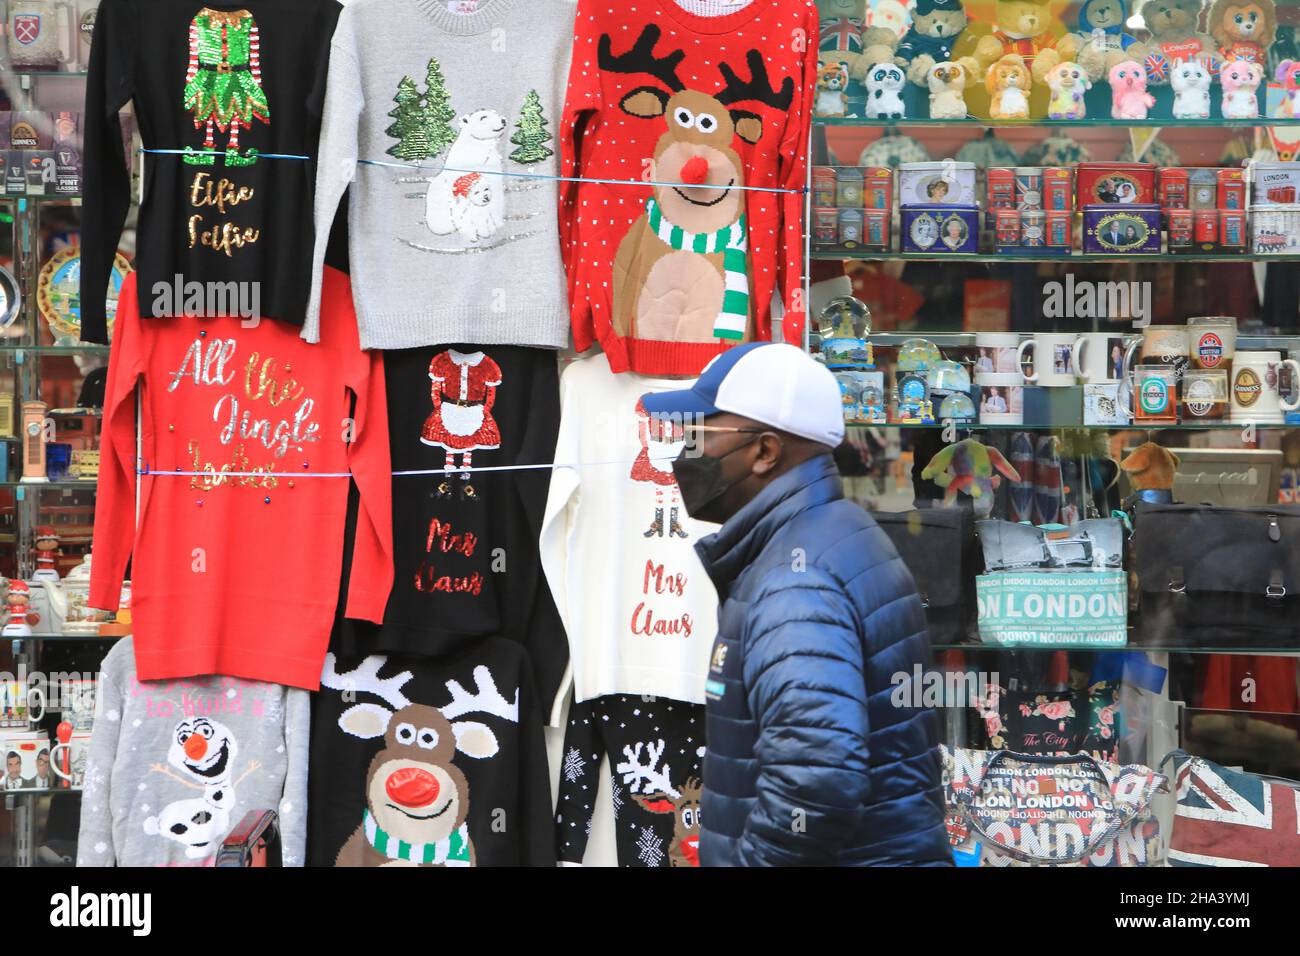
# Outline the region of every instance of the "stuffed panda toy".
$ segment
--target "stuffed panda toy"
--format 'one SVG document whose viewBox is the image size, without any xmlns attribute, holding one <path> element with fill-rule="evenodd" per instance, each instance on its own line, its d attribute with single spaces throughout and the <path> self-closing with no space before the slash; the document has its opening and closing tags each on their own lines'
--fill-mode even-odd
<svg viewBox="0 0 1300 956">
<path fill-rule="evenodd" d="M 865 81 L 867 92 L 865 111 L 867 118 L 900 119 L 905 118 L 905 108 L 901 94 L 905 83 L 905 74 L 901 68 L 891 63 L 881 63 L 871 67 L 866 74 Z"/>
</svg>

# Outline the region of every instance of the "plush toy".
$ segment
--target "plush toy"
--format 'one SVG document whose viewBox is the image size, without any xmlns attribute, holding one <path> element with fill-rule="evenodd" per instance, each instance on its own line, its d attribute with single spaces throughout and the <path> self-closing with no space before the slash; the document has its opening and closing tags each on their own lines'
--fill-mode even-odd
<svg viewBox="0 0 1300 956">
<path fill-rule="evenodd" d="M 935 64 L 931 67 L 927 81 L 930 92 L 930 118 L 963 119 L 968 115 L 964 94 L 967 78 L 966 71 L 961 65 L 950 61 L 944 61 Z"/>
<path fill-rule="evenodd" d="M 906 65 L 908 79 L 915 85 L 925 87 L 929 85 L 931 69 L 938 62 L 949 61 L 954 58 L 954 50 L 967 24 L 967 17 L 960 0 L 917 0 L 912 12 L 911 27 L 895 51 L 900 65 Z"/>
<path fill-rule="evenodd" d="M 1084 119 L 1086 115 L 1085 94 L 1092 86 L 1089 76 L 1081 64 L 1067 61 L 1060 63 L 1047 74 L 1046 81 L 1051 91 L 1051 95 L 1048 106 L 1048 118 L 1053 119 Z"/>
<path fill-rule="evenodd" d="M 1027 119 L 1029 115 L 1028 97 L 1032 83 L 1031 75 L 1022 58 L 1015 54 L 1007 54 L 988 68 L 985 84 L 990 96 L 990 115 L 995 119 Z"/>
<path fill-rule="evenodd" d="M 1172 66 L 1189 59 L 1198 59 L 1214 73 L 1213 39 L 1207 34 L 1198 32 L 1197 24 L 1203 0 L 1145 0 L 1139 11 L 1150 37 L 1147 41 L 1139 41 L 1128 48 L 1128 58 L 1144 64 L 1150 84 L 1167 85 Z"/>
<path fill-rule="evenodd" d="M 828 63 L 818 60 L 817 91 L 814 108 L 814 115 L 820 117 L 844 117 L 848 115 L 847 89 L 849 82 L 849 68 L 846 62 L 836 62 Z"/>
<path fill-rule="evenodd" d="M 1120 462 L 1120 467 L 1128 476 L 1130 484 L 1140 499 L 1157 503 L 1168 503 L 1172 501 L 1172 492 L 1176 470 L 1180 462 L 1177 456 L 1161 445 L 1148 441 L 1138 447 Z"/>
<path fill-rule="evenodd" d="M 1181 119 L 1204 119 L 1210 117 L 1210 91 L 1212 79 L 1209 71 L 1203 63 L 1195 58 L 1173 64 L 1170 74 L 1170 83 L 1175 95 L 1172 108 L 1173 117 Z"/>
<path fill-rule="evenodd" d="M 1147 111 L 1155 102 L 1154 97 L 1146 90 L 1146 74 L 1144 68 L 1134 61 L 1124 61 L 1111 68 L 1108 77 L 1112 92 L 1112 118 L 1118 119 L 1139 120 L 1147 118 Z"/>
<path fill-rule="evenodd" d="M 1260 116 L 1257 90 L 1265 75 L 1262 65 L 1258 62 L 1236 59 L 1224 63 L 1220 71 L 1220 82 L 1223 90 L 1222 103 L 1222 114 L 1225 119 L 1252 119 Z"/>
<path fill-rule="evenodd" d="M 894 64 L 876 64 L 869 69 L 865 82 L 867 93 L 865 111 L 868 118 L 902 119 L 905 115 L 905 108 L 901 95 L 905 82 L 905 77 L 902 69 Z"/>
<path fill-rule="evenodd" d="M 1283 88 L 1285 95 L 1279 110 L 1279 117 L 1288 118 L 1300 118 L 1300 61 L 1284 59 L 1277 66 L 1275 72 L 1275 80 Z"/>
<path fill-rule="evenodd" d="M 1273 0 L 1214 0 L 1208 15 L 1208 29 L 1217 46 L 1217 52 L 1222 60 L 1244 59 L 1264 65 L 1267 58 L 1267 52 L 1275 37 L 1277 20 Z"/>
<path fill-rule="evenodd" d="M 983 72 L 1007 54 L 1015 54 L 1021 57 L 1036 82 L 1044 82 L 1046 74 L 1062 60 L 1076 60 L 1079 47 L 1078 38 L 1067 32 L 1060 25 L 1054 0 L 997 0 L 995 7 L 995 24 L 992 33 L 980 37 L 974 49 L 974 57 L 979 63 L 978 71 Z"/>
<path fill-rule="evenodd" d="M 865 48 L 864 33 L 866 29 L 866 0 L 817 0 L 819 19 L 819 39 L 818 50 L 819 62 L 832 63 L 843 62 L 850 75 L 860 78 L 868 63 L 864 55 Z"/>
<path fill-rule="evenodd" d="M 1002 453 L 973 439 L 966 439 L 937 452 L 923 470 L 920 477 L 925 480 L 932 480 L 940 487 L 945 489 L 944 504 L 951 505 L 962 492 L 971 499 L 975 514 L 980 517 L 987 517 L 992 511 L 995 491 L 1001 483 L 1001 476 L 1013 481 L 1019 478 L 1018 473 Z"/>
<path fill-rule="evenodd" d="M 887 30 L 893 34 L 895 46 L 906 33 L 910 20 L 910 15 L 904 0 L 873 0 L 868 10 L 866 25 L 869 29 Z"/>
<path fill-rule="evenodd" d="M 1136 38 L 1124 31 L 1128 15 L 1124 0 L 1085 0 L 1078 14 L 1078 63 L 1085 68 L 1091 81 L 1099 81 L 1107 75 L 1111 67 L 1129 58 L 1126 51 L 1136 42 Z"/>
</svg>

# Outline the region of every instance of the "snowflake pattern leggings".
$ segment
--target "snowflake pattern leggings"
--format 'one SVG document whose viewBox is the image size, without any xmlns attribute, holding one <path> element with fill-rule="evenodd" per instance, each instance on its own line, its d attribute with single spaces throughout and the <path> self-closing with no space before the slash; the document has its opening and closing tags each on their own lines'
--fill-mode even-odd
<svg viewBox="0 0 1300 956">
<path fill-rule="evenodd" d="M 557 811 L 557 856 L 562 862 L 581 863 L 589 838 L 601 761 L 607 754 L 610 760 L 617 855 L 619 866 L 698 866 L 700 775 L 704 746 L 704 706 L 654 697 L 611 695 L 571 705 L 564 743 Z"/>
</svg>

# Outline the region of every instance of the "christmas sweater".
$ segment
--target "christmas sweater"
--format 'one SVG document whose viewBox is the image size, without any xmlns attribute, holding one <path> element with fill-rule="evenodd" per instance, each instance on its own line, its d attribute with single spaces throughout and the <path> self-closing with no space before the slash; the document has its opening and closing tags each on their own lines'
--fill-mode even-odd
<svg viewBox="0 0 1300 956">
<path fill-rule="evenodd" d="M 252 811 L 276 810 L 279 819 L 283 865 L 303 866 L 305 856 L 308 738 L 310 719 L 309 694 L 281 685 L 210 676 L 181 681 L 141 682 L 137 676 L 131 638 L 119 641 L 104 658 L 96 691 L 95 715 L 84 779 L 77 866 L 211 866 L 226 836 Z"/>
<path fill-rule="evenodd" d="M 106 388 L 89 605 L 116 610 L 127 561 L 132 560 L 132 605 L 136 666 L 142 681 L 213 673 L 315 689 L 337 605 L 350 472 L 360 492 L 360 510 L 346 604 L 346 614 L 379 622 L 392 582 L 390 470 L 382 361 L 359 349 L 347 277 L 331 269 L 326 278 L 327 333 L 318 347 L 305 344 L 294 329 L 281 323 L 187 317 L 141 321 L 136 299 L 136 273 L 128 276 L 122 290 Z M 136 385 L 141 408 L 139 477 L 136 446 Z"/>
<path fill-rule="evenodd" d="M 599 340 L 614 371 L 693 375 L 725 347 L 754 338 L 769 339 L 774 289 L 783 302 L 785 338 L 800 344 L 804 322 L 802 275 L 805 168 L 816 64 L 817 11 L 812 0 L 752 0 L 744 6 L 721 1 L 696 3 L 690 13 L 674 0 L 650 0 L 634 5 L 579 0 L 575 45 L 560 135 L 565 175 L 606 180 L 653 180 L 654 187 L 580 181 L 564 184 L 560 221 L 568 275 L 575 348 L 582 352 Z M 740 185 L 797 192 L 745 191 Z"/>
<path fill-rule="evenodd" d="M 576 702 L 611 694 L 647 694 L 702 704 L 711 646 L 716 632 L 717 596 L 692 545 L 714 528 L 687 517 L 670 466 L 683 447 L 682 435 L 666 423 L 653 423 L 640 401 L 644 393 L 681 387 L 682 382 L 612 373 L 606 356 L 599 354 L 573 362 L 561 376 L 561 422 L 540 544 L 541 563 L 568 636 Z"/>
<path fill-rule="evenodd" d="M 106 312 L 112 263 L 131 200 L 129 176 L 118 113 L 132 101 L 144 148 L 172 152 L 144 154 L 144 187 L 138 218 L 135 264 L 150 317 L 181 313 L 183 283 L 237 283 L 249 291 L 246 312 L 302 326 L 310 286 L 313 237 L 311 206 L 315 185 L 317 145 L 330 37 L 341 6 L 334 0 L 263 0 L 205 5 L 201 0 L 101 0 L 96 17 L 87 81 L 84 117 L 84 192 L 81 232 L 81 333 L 84 341 L 107 342 Z M 267 153 L 304 156 L 308 159 L 265 159 Z"/>
<path fill-rule="evenodd" d="M 618 865 L 631 867 L 698 866 L 700 783 L 700 771 L 703 760 L 705 719 L 704 706 L 652 697 L 615 695 L 572 705 L 564 738 L 556 816 L 557 855 L 563 864 L 581 864 L 588 840 L 593 816 L 601 761 L 607 757 L 611 764 L 611 794 Z"/>
<path fill-rule="evenodd" d="M 536 545 L 546 501 L 549 469 L 493 470 L 551 462 L 560 421 L 557 361 L 554 351 L 504 346 L 480 348 L 461 344 L 383 352 L 393 474 L 391 488 L 395 578 L 381 626 L 355 621 L 341 621 L 333 647 L 344 654 L 387 653 L 438 656 L 495 635 L 526 645 L 541 693 L 556 694 L 568 663 L 564 630 L 543 579 Z"/>
<path fill-rule="evenodd" d="M 312 866 L 436 865 L 445 867 L 555 865 L 551 796 L 540 706 L 533 689 L 526 653 L 514 642 L 488 637 L 461 652 L 441 658 L 371 656 L 351 658 L 329 654 L 313 706 L 309 789 L 308 858 Z"/>
<path fill-rule="evenodd" d="M 552 127 L 560 114 L 572 35 L 573 7 L 564 0 L 481 0 L 466 14 L 445 0 L 355 0 L 345 8 L 332 41 L 315 204 L 316 240 L 314 282 L 318 283 L 328 230 L 344 191 L 348 189 L 350 261 L 363 348 L 398 349 L 454 342 L 559 348 L 568 344 L 567 305 L 556 224 L 558 149 Z M 314 342 L 319 332 L 314 296 L 303 335 Z"/>
</svg>

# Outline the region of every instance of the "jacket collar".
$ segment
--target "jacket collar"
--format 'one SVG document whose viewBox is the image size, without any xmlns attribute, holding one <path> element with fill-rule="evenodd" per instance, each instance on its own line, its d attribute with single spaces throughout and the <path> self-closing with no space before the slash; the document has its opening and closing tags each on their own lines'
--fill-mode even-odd
<svg viewBox="0 0 1300 956">
<path fill-rule="evenodd" d="M 790 520 L 805 510 L 843 497 L 842 485 L 832 455 L 822 454 L 802 463 L 778 478 L 728 520 L 717 532 L 702 539 L 696 545 L 696 549 L 721 598 L 725 599 L 732 584 L 744 569 L 756 559 L 776 532 Z"/>
</svg>

